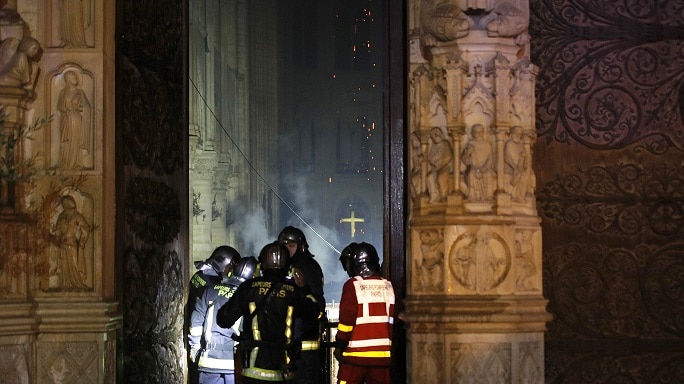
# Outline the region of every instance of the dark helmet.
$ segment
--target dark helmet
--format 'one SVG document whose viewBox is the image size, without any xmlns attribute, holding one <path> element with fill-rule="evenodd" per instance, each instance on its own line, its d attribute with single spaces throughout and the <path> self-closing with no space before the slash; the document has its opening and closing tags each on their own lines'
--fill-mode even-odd
<svg viewBox="0 0 684 384">
<path fill-rule="evenodd" d="M 241 257 L 237 250 L 227 245 L 217 247 L 211 254 L 211 256 L 204 262 L 209 265 L 219 274 L 223 274 L 225 269 L 229 265 L 234 266 Z"/>
<path fill-rule="evenodd" d="M 352 269 L 350 264 L 352 255 L 355 249 L 359 244 L 355 242 L 352 242 L 343 249 L 340 255 L 339 260 L 343 268 L 347 274 L 351 277 L 353 277 Z"/>
<path fill-rule="evenodd" d="M 257 259 L 253 256 L 249 256 L 240 259 L 236 264 L 234 268 L 233 273 L 229 280 L 228 279 L 228 284 L 237 286 L 247 280 L 252 278 L 256 271 L 258 263 Z"/>
<path fill-rule="evenodd" d="M 353 275 L 358 275 L 362 277 L 369 277 L 369 276 L 381 273 L 379 258 L 376 250 L 372 245 L 365 242 L 361 242 L 356 246 L 351 254 L 351 267 Z"/>
<path fill-rule="evenodd" d="M 281 270 L 286 270 L 289 265 L 289 253 L 284 244 L 277 241 L 265 245 L 261 251 L 259 256 L 259 260 L 262 270 L 274 269 Z"/>
<path fill-rule="evenodd" d="M 305 236 L 303 232 L 299 229 L 295 227 L 291 226 L 285 226 L 278 236 L 278 242 L 284 244 L 293 243 L 297 243 L 298 247 L 298 251 L 306 252 L 308 249 L 308 244 Z"/>
</svg>

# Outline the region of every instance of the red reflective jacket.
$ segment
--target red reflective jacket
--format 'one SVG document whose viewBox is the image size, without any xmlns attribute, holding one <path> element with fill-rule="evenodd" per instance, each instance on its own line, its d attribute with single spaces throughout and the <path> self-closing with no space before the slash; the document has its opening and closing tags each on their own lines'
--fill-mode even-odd
<svg viewBox="0 0 684 384">
<path fill-rule="evenodd" d="M 390 366 L 392 331 L 394 319 L 394 312 L 395 296 L 392 283 L 380 276 L 375 275 L 367 278 L 357 276 L 344 283 L 340 304 L 339 324 L 337 330 L 336 339 L 349 343 L 342 353 L 347 363 L 368 366 Z"/>
</svg>

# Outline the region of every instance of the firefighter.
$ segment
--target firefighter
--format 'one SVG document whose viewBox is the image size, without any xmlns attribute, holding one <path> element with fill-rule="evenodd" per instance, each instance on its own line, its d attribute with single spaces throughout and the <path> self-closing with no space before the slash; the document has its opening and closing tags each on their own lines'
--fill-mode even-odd
<svg viewBox="0 0 684 384">
<path fill-rule="evenodd" d="M 381 276 L 380 262 L 376 249 L 370 244 L 363 242 L 355 246 L 351 253 L 349 266 L 353 277 L 344 283 L 339 308 L 339 322 L 336 335 L 334 355 L 340 364 L 338 372 L 338 384 L 356 384 L 363 383 L 390 384 L 390 372 L 392 333 L 394 320 L 395 293 L 392 284 Z"/>
<path fill-rule="evenodd" d="M 242 284 L 228 302 L 217 311 L 217 324 L 228 329 L 241 317 L 243 331 L 239 338 L 239 350 L 242 360 L 242 370 L 241 375 L 242 383 L 290 383 L 293 377 L 294 365 L 299 356 L 301 345 L 300 335 L 295 332 L 295 319 L 301 319 L 303 329 L 317 326 L 318 305 L 310 295 L 287 278 L 289 263 L 289 252 L 284 245 L 276 241 L 263 247 L 259 256 L 261 275 Z"/>
<path fill-rule="evenodd" d="M 189 337 L 190 356 L 197 365 L 199 373 L 199 384 L 235 384 L 235 366 L 233 350 L 234 342 L 232 335 L 238 332 L 236 327 L 228 328 L 219 327 L 216 323 L 216 311 L 231 298 L 240 284 L 245 281 L 252 278 L 257 268 L 257 261 L 255 257 L 251 256 L 239 260 L 235 266 L 232 276 L 224 278 L 221 283 L 208 287 L 197 301 L 191 316 L 191 321 Z"/>
<path fill-rule="evenodd" d="M 198 261 L 194 263 L 197 270 L 190 280 L 190 285 L 187 303 L 186 302 L 185 328 L 189 335 L 190 320 L 191 314 L 195 307 L 196 302 L 203 294 L 206 289 L 220 283 L 224 277 L 229 277 L 236 263 L 241 257 L 238 251 L 232 247 L 227 245 L 221 245 L 214 249 L 210 257 L 203 261 Z M 188 380 L 189 384 L 197 384 L 199 372 L 196 363 L 188 353 Z"/>
<path fill-rule="evenodd" d="M 290 254 L 291 276 L 299 287 L 305 288 L 315 298 L 319 305 L 319 318 L 318 327 L 304 332 L 302 336 L 302 347 L 301 358 L 297 363 L 297 367 L 293 381 L 294 384 L 318 384 L 323 373 L 322 366 L 325 350 L 321 347 L 322 335 L 328 325 L 325 315 L 324 280 L 322 269 L 310 251 L 305 235 L 300 229 L 292 226 L 286 226 L 279 234 L 278 241 L 286 246 Z"/>
</svg>

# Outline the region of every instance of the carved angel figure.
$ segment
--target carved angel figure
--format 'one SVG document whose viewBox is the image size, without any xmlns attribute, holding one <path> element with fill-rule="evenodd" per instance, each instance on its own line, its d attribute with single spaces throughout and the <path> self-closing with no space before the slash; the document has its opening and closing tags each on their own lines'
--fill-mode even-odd
<svg viewBox="0 0 684 384">
<path fill-rule="evenodd" d="M 38 64 L 33 60 L 41 49 L 39 42 L 31 37 L 25 37 L 21 40 L 11 37 L 0 42 L 0 85 L 14 87 L 20 87 L 32 90 L 38 73 Z"/>
</svg>

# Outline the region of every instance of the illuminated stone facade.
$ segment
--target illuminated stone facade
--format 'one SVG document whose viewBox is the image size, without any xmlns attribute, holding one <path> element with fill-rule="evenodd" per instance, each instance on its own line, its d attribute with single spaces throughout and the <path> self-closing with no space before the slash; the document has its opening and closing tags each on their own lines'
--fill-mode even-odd
<svg viewBox="0 0 684 384">
<path fill-rule="evenodd" d="M 97 0 L 73 1 L 48 0 L 44 2 L 28 1 L 7 1 L 0 11 L 0 103 L 3 109 L 2 150 L 4 155 L 2 195 L 0 293 L 0 370 L 3 382 L 20 384 L 61 382 L 70 383 L 86 378 L 88 382 L 115 383 L 117 330 L 121 325 L 112 271 L 114 267 L 114 221 L 106 218 L 114 216 L 113 194 L 103 193 L 112 184 L 114 175 L 107 167 L 113 160 L 114 153 L 103 149 L 114 145 L 113 34 L 104 27 L 113 23 L 113 2 Z"/>
<path fill-rule="evenodd" d="M 409 180 L 410 196 L 406 311 L 402 316 L 408 326 L 408 381 L 416 383 L 465 383 L 469 382 L 544 383 L 544 324 L 550 320 L 542 294 L 541 229 L 535 206 L 535 178 L 532 166 L 532 149 L 536 138 L 534 122 L 534 87 L 537 68 L 531 62 L 528 30 L 529 16 L 527 1 L 501 2 L 413 1 L 410 6 L 409 135 Z"/>
</svg>

